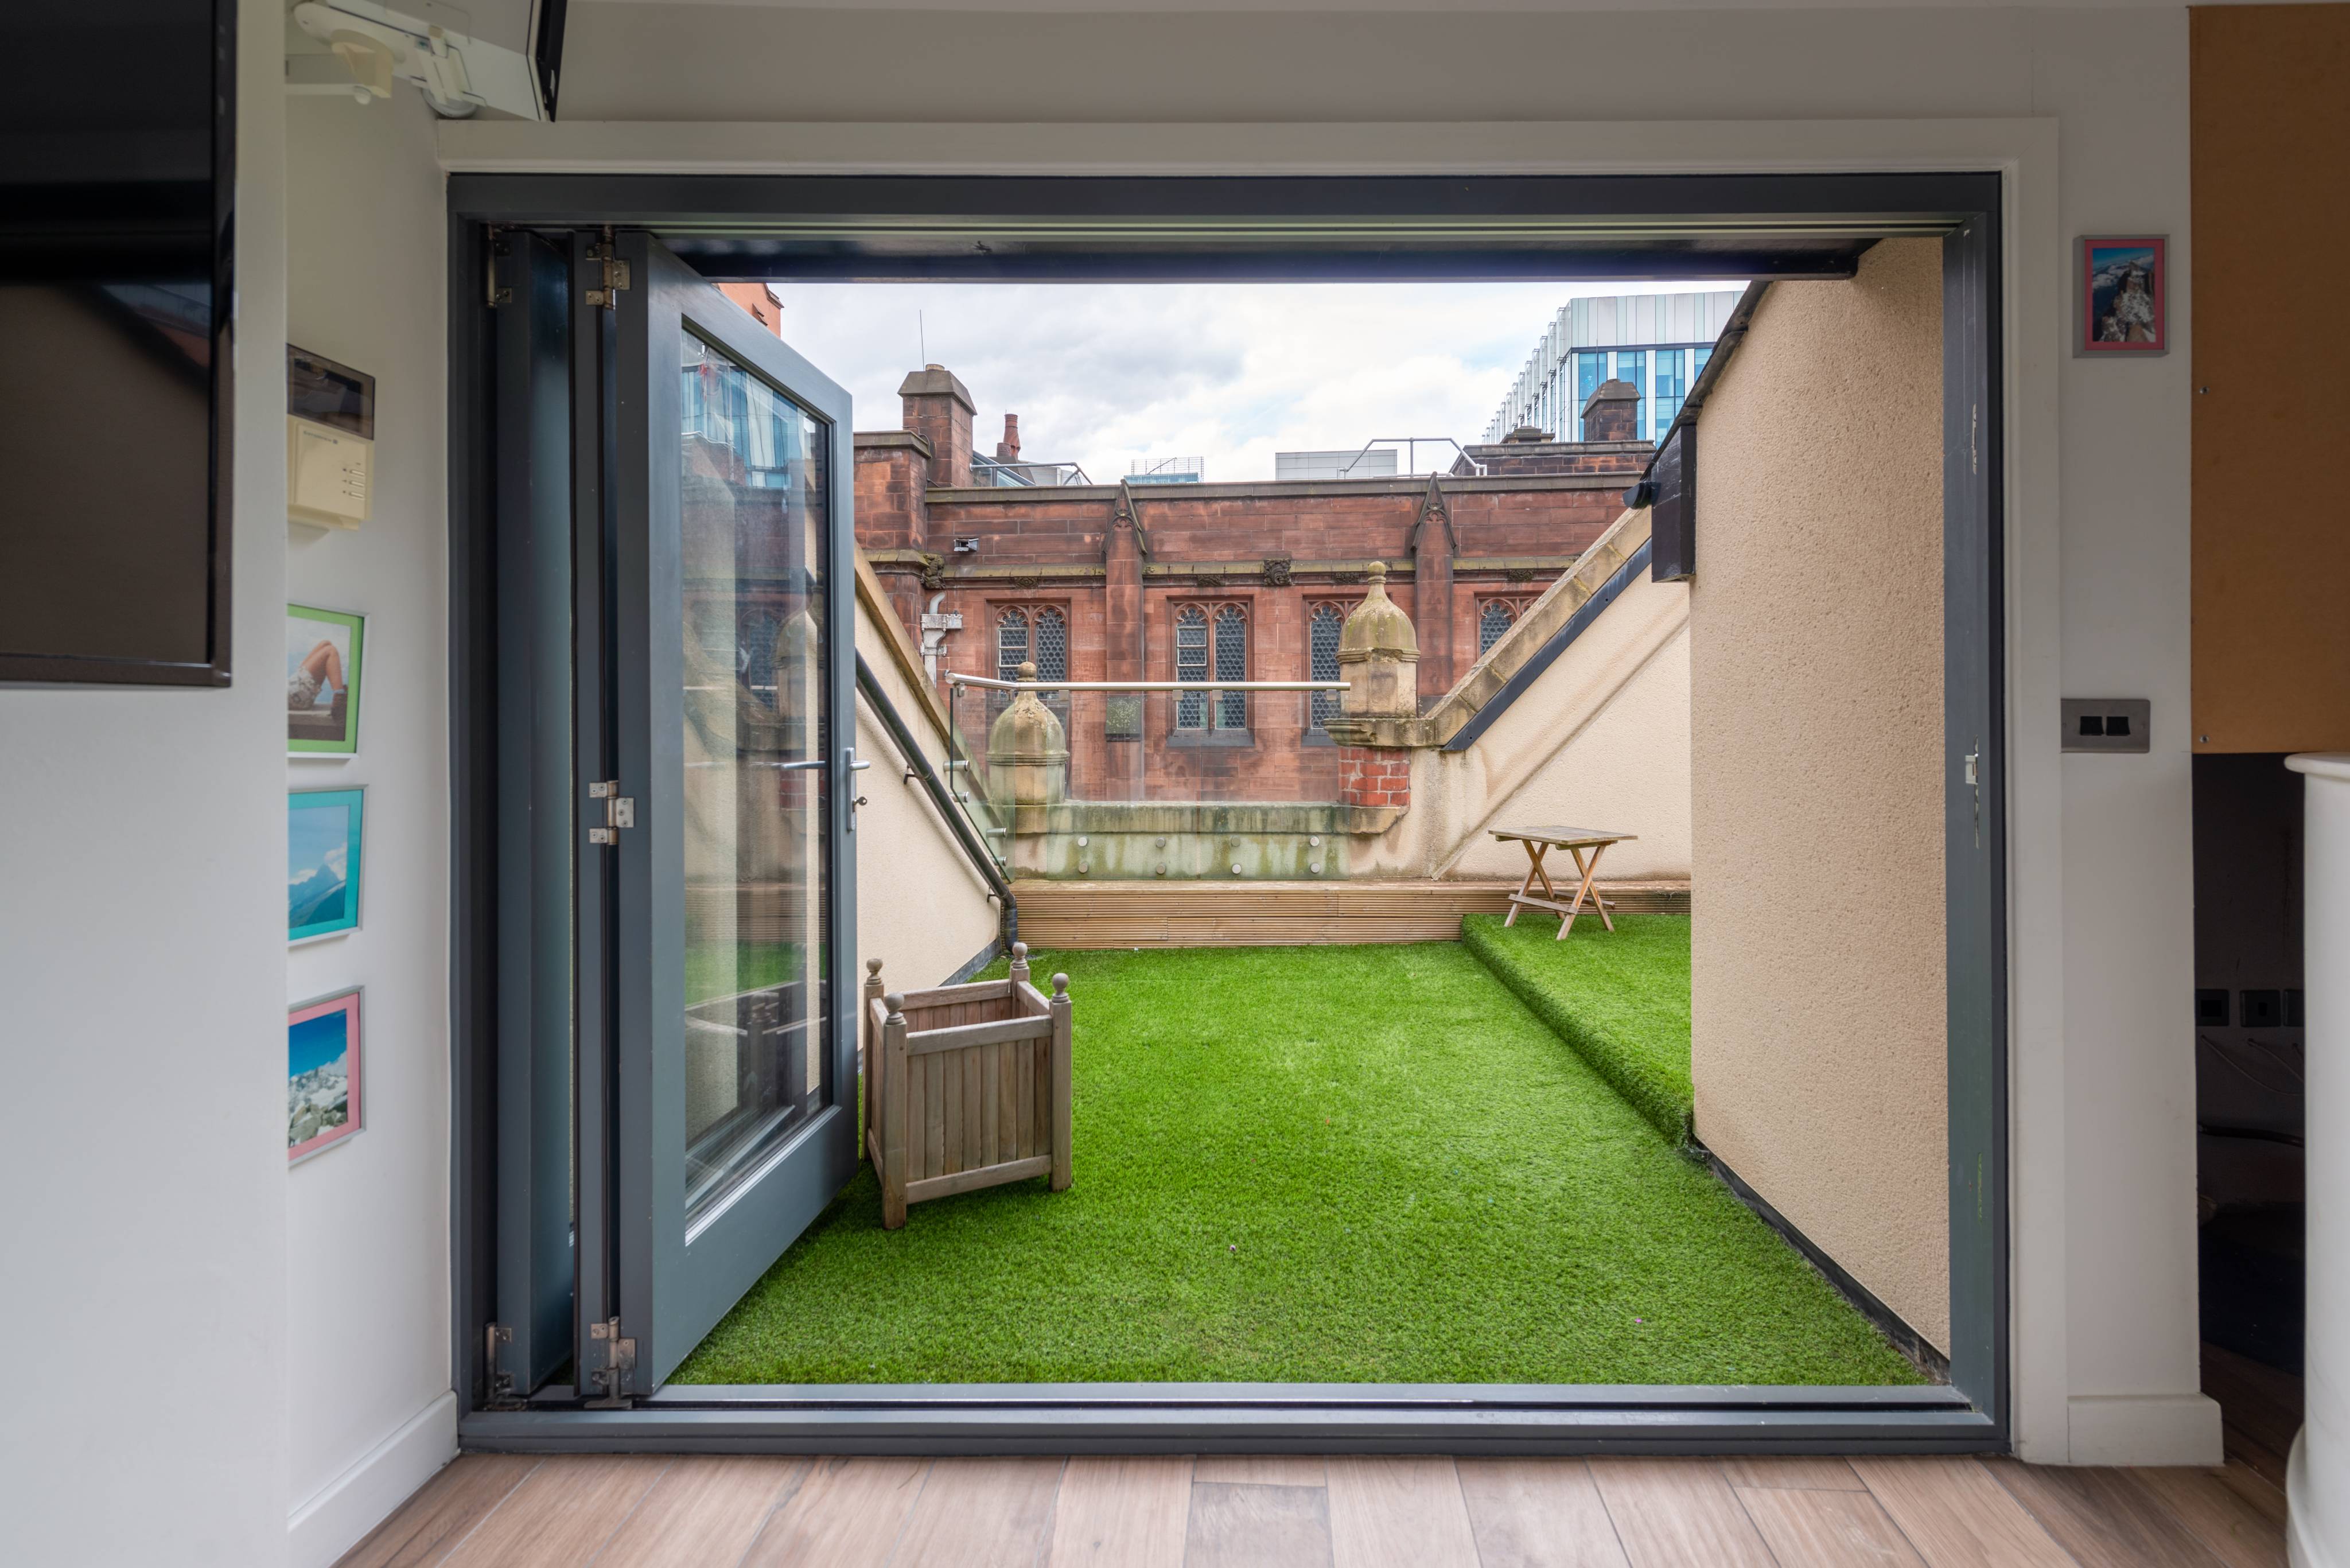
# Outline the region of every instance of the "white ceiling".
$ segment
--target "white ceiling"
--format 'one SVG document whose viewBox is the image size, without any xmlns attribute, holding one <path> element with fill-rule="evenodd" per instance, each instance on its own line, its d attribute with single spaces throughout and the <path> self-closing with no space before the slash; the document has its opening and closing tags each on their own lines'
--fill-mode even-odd
<svg viewBox="0 0 2350 1568">
<path fill-rule="evenodd" d="M 2184 9 L 2184 0 L 2039 0 L 2035 5 L 2017 5 L 2010 0 L 1457 0 L 1457 4 L 1436 0 L 579 0 L 588 5 L 729 6 L 778 10 L 906 11 L 1092 15 L 1177 15 L 1190 13 L 1460 14 L 1468 13 L 1537 14 L 1605 11 L 1950 10 Z M 2275 0 L 2195 0 L 2198 5 L 2271 4 Z"/>
</svg>

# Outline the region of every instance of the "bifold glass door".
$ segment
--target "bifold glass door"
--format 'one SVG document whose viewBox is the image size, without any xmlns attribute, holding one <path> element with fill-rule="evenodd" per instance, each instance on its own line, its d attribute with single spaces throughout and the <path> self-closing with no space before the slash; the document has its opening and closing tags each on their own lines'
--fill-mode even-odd
<svg viewBox="0 0 2350 1568">
<path fill-rule="evenodd" d="M 853 794 L 853 464 L 847 396 L 648 235 L 508 235 L 499 268 L 513 294 L 500 320 L 501 997 L 499 1310 L 492 1354 L 519 1396 L 570 1360 L 577 1395 L 607 1402 L 651 1392 L 847 1181 L 855 1164 L 854 899 L 844 800 Z"/>
<path fill-rule="evenodd" d="M 612 1235 L 620 1338 L 636 1342 L 631 1392 L 656 1387 L 853 1174 L 855 1107 L 853 906 L 841 803 L 851 790 L 853 464 L 848 397 L 647 234 L 619 236 L 615 304 L 612 612 L 614 776 L 601 819 L 608 838 L 579 852 L 614 856 Z"/>
</svg>

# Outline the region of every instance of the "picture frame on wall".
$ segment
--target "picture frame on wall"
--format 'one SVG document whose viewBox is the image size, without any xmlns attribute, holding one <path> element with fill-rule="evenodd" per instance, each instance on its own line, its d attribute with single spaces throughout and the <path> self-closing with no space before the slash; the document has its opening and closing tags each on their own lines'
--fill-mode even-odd
<svg viewBox="0 0 2350 1568">
<path fill-rule="evenodd" d="M 358 929 L 362 885 L 365 790 L 354 788 L 288 792 L 288 944 L 299 944 Z"/>
<path fill-rule="evenodd" d="M 290 756 L 349 756 L 357 753 L 365 649 L 364 615 L 289 603 L 286 611 L 287 751 Z"/>
<path fill-rule="evenodd" d="M 363 1127 L 361 988 L 353 988 L 289 1008 L 287 1029 L 288 1070 L 286 1144 L 289 1166 L 299 1163 L 360 1131 Z"/>
<path fill-rule="evenodd" d="M 2161 356 L 2168 353 L 2168 236 L 2157 235 L 2120 236 L 2081 236 L 2076 242 L 2076 299 L 2075 357 Z"/>
</svg>

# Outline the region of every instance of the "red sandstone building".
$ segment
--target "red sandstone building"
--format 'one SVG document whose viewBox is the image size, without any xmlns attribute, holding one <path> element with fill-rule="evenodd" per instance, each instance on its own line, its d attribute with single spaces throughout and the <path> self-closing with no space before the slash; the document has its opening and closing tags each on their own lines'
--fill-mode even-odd
<svg viewBox="0 0 2350 1568">
<path fill-rule="evenodd" d="M 1615 518 L 1651 453 L 1649 442 L 1630 439 L 1636 394 L 1621 382 L 1604 385 L 1586 405 L 1586 441 L 1565 443 L 1525 431 L 1497 445 L 1475 447 L 1444 476 L 1212 483 L 1019 485 L 1017 420 L 1007 415 L 1004 442 L 974 472 L 972 399 L 957 377 L 933 364 L 901 384 L 902 430 L 856 434 L 856 530 L 861 546 L 937 671 L 1007 678 L 1031 660 L 1043 679 L 1077 680 L 1336 680 L 1338 630 L 1373 562 L 1386 562 L 1388 592 L 1416 625 L 1421 701 L 1440 697 Z M 1336 709 L 1329 697 L 1278 694 L 1108 699 L 1089 692 L 1055 701 L 1068 728 L 1073 799 L 1333 799 L 1340 764 L 1320 721 Z M 973 752 L 983 751 L 985 703 L 966 693 L 956 709 Z"/>
</svg>

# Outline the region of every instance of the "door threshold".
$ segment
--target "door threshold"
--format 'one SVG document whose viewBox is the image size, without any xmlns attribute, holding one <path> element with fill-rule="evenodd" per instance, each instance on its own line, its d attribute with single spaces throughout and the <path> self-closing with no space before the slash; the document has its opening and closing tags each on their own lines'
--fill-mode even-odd
<svg viewBox="0 0 2350 1568">
<path fill-rule="evenodd" d="M 1489 1385 L 1066 1384 L 1062 1385 L 723 1386 L 668 1387 L 624 1411 L 559 1407 L 473 1412 L 459 1423 L 461 1446 L 484 1452 L 742 1452 L 848 1454 L 1390 1452 L 1473 1454 L 1617 1453 L 1956 1453 L 2004 1451 L 2008 1444 L 1992 1421 L 1949 1387 L 1575 1386 Z"/>
</svg>

